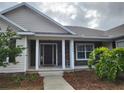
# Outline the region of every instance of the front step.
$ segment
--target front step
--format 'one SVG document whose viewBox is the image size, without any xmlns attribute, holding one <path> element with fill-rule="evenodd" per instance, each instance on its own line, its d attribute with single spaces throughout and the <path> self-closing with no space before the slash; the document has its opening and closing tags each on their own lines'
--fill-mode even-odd
<svg viewBox="0 0 124 93">
<path fill-rule="evenodd" d="M 41 72 L 38 72 L 40 76 L 44 76 L 42 77 L 49 76 L 63 76 L 63 71 L 45 71 Z"/>
</svg>

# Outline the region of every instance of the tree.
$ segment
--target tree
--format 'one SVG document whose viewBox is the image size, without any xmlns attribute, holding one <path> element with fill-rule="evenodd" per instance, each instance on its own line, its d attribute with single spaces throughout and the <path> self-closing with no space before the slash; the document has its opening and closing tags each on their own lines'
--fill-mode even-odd
<svg viewBox="0 0 124 93">
<path fill-rule="evenodd" d="M 12 63 L 16 64 L 17 63 L 15 59 L 15 57 L 19 56 L 22 52 L 24 48 L 21 46 L 16 46 L 16 38 L 17 36 L 15 32 L 9 27 L 8 27 L 6 31 L 7 32 L 0 32 L 0 66 L 4 66 L 5 67 L 10 63 Z M 9 63 L 6 62 L 7 57 L 9 59 Z"/>
<path fill-rule="evenodd" d="M 90 55 L 88 63 L 88 64 L 91 69 L 93 65 L 95 65 L 95 69 L 97 76 L 101 79 L 105 79 L 111 81 L 115 81 L 118 77 L 124 70 L 124 48 L 117 48 L 110 50 L 107 48 L 104 47 L 100 48 L 96 48 Z"/>
</svg>

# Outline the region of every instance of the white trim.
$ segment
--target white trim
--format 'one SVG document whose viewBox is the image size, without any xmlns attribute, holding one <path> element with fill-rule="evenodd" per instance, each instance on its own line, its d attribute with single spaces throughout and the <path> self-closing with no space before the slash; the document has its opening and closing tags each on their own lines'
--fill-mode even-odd
<svg viewBox="0 0 124 93">
<path fill-rule="evenodd" d="M 27 59 L 28 55 L 28 48 L 27 50 L 28 46 L 28 43 L 26 35 L 25 37 L 25 41 L 24 48 L 26 48 L 24 51 L 25 55 L 25 59 L 24 66 L 24 71 L 26 71 L 28 67 L 28 57 Z"/>
<path fill-rule="evenodd" d="M 52 45 L 52 65 L 54 65 L 54 45 Z"/>
<path fill-rule="evenodd" d="M 74 40 L 70 40 L 70 46 L 69 44 L 70 48 L 70 68 L 73 69 L 74 69 L 74 64 L 75 66 L 74 59 Z"/>
<path fill-rule="evenodd" d="M 56 46 L 56 66 L 58 66 L 58 43 Z"/>
<path fill-rule="evenodd" d="M 112 39 L 110 37 L 99 37 L 100 36 L 96 37 L 96 36 L 84 36 L 84 35 L 82 35 L 80 36 L 80 35 L 55 35 L 55 34 L 49 34 L 49 33 L 48 34 L 35 34 L 35 36 L 42 36 L 42 37 L 48 37 L 49 36 L 49 37 L 69 37 L 69 38 L 76 38 L 76 39 L 104 39 L 106 41 L 107 38 L 107 41 L 108 41 L 108 39 Z M 95 41 L 101 41 L 101 40 L 95 40 Z M 86 41 L 86 40 L 83 40 L 83 41 Z M 93 41 L 94 41 L 94 40 Z M 111 41 L 111 40 L 110 41 Z"/>
<path fill-rule="evenodd" d="M 66 31 L 72 34 L 77 34 L 73 32 L 59 23 L 54 20 L 43 13 L 30 5 L 28 3 L 24 2 L 19 4 L 18 4 L 3 11 L 1 11 L 1 14 L 3 14 L 13 10 L 24 5 L 31 9 L 32 10 L 39 14 L 47 19 L 60 27 Z"/>
<path fill-rule="evenodd" d="M 36 43 L 36 52 L 35 56 L 36 54 L 35 61 L 35 66 L 36 68 L 34 69 L 38 70 L 39 68 L 39 40 L 37 38 Z"/>
<path fill-rule="evenodd" d="M 38 64 L 40 67 L 41 59 L 41 55 L 40 50 L 41 52 L 41 47 L 39 43 L 39 64 Z"/>
<path fill-rule="evenodd" d="M 59 44 L 56 43 L 41 43 L 39 44 L 43 46 L 43 65 L 45 65 L 44 60 L 44 45 L 52 45 L 52 65 L 54 65 L 54 61 L 55 60 L 54 57 L 53 58 L 54 54 L 53 56 L 53 49 L 55 44 L 56 52 L 56 64 L 58 67 L 58 54 L 57 56 L 58 52 L 57 54 L 58 50 L 57 52 L 58 48 L 57 45 Z M 54 59 L 54 60 L 53 60 L 53 59 Z"/>
<path fill-rule="evenodd" d="M 65 69 L 65 40 L 62 40 L 62 68 Z"/>
<path fill-rule="evenodd" d="M 17 32 L 17 34 L 22 35 L 34 35 L 36 33 L 30 32 Z"/>
<path fill-rule="evenodd" d="M 88 59 L 75 59 L 78 61 L 86 61 L 90 59 Z"/>
<path fill-rule="evenodd" d="M 43 46 L 43 66 L 44 64 L 44 44 Z M 41 51 L 40 50 L 40 52 L 41 52 Z"/>
<path fill-rule="evenodd" d="M 58 43 L 41 43 L 39 44 L 48 45 L 54 45 Z"/>
<path fill-rule="evenodd" d="M 3 14 L 8 12 L 21 6 L 24 5 L 24 1 L 23 3 L 18 4 L 6 9 L 0 12 L 0 14 Z"/>
<path fill-rule="evenodd" d="M 76 43 L 76 60 L 79 61 L 89 60 L 85 57 L 87 56 L 86 53 L 87 52 L 89 51 L 86 51 L 86 47 L 84 47 L 85 49 L 84 48 L 85 58 L 83 59 L 84 58 L 80 59 L 78 57 L 77 50 L 77 46 L 80 45 L 92 45 L 94 50 L 94 43 Z M 90 50 L 89 52 L 91 52 Z"/>
</svg>

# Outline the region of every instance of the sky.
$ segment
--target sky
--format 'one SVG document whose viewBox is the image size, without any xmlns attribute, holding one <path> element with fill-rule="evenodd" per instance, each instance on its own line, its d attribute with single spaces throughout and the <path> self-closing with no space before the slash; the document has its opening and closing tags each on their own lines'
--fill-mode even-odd
<svg viewBox="0 0 124 93">
<path fill-rule="evenodd" d="M 105 31 L 112 28 L 122 24 L 124 24 L 124 4 L 122 1 L 121 3 L 117 2 L 116 3 L 112 2 L 101 3 L 101 2 L 67 2 L 39 2 L 33 3 L 35 2 L 29 2 L 29 4 L 33 6 L 39 10 L 53 19 L 63 25 L 79 26 L 91 28 L 96 29 L 103 30 Z M 10 2 L 4 3 L 5 2 L 0 2 L 0 11 L 1 11 L 14 5 L 18 4 L 17 2 L 9 3 Z"/>
</svg>

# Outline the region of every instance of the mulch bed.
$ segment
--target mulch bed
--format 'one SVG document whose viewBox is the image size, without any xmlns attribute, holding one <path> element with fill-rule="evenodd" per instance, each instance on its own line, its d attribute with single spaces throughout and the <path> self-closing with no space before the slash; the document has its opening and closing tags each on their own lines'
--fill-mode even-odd
<svg viewBox="0 0 124 93">
<path fill-rule="evenodd" d="M 42 90 L 43 88 L 43 77 L 38 76 L 38 78 L 37 79 L 32 81 L 30 80 L 23 80 L 19 83 L 15 82 L 12 78 L 13 78 L 13 75 L 0 75 L 0 90 Z"/>
<path fill-rule="evenodd" d="M 122 80 L 119 80 L 115 82 L 103 81 L 98 79 L 94 71 L 83 70 L 81 71 L 67 72 L 64 73 L 64 77 L 67 82 L 71 84 L 69 85 L 72 85 L 74 89 L 81 90 L 102 90 L 100 89 L 105 90 L 117 90 L 121 89 L 120 90 L 124 89 L 124 82 L 123 78 Z"/>
</svg>

